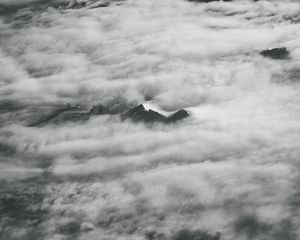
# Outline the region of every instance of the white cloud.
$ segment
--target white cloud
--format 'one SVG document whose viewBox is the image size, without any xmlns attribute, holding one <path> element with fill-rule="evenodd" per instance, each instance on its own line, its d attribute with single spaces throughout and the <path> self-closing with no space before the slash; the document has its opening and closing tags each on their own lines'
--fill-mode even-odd
<svg viewBox="0 0 300 240">
<path fill-rule="evenodd" d="M 290 239 L 297 239 L 300 235 L 295 229 L 299 223 L 297 196 L 299 150 L 299 37 L 298 3 L 290 1 L 246 1 L 199 3 L 178 0 L 129 0 L 124 2 L 112 1 L 111 7 L 71 9 L 45 7 L 40 9 L 29 8 L 36 5 L 28 1 L 25 9 L 18 8 L 14 16 L 4 15 L 0 22 L 0 104 L 6 104 L 1 117 L 0 143 L 0 178 L 15 182 L 21 179 L 31 184 L 32 179 L 45 190 L 41 204 L 46 216 L 40 225 L 47 239 L 65 239 L 70 231 L 80 231 L 80 224 L 92 224 L 95 228 L 80 235 L 79 239 L 113 239 L 144 239 L 146 232 L 154 229 L 168 239 L 181 228 L 198 229 L 214 234 L 218 231 L 222 233 L 222 239 L 250 239 L 249 232 L 253 232 L 253 239 L 279 239 L 280 234 L 290 234 Z M 89 106 L 96 104 L 112 105 L 125 102 L 135 105 L 145 103 L 166 114 L 185 107 L 192 115 L 180 123 L 172 125 L 135 123 L 128 120 L 122 122 L 118 115 L 93 116 L 89 121 L 39 127 L 26 127 L 26 123 L 46 114 L 62 104 L 75 103 Z M 288 47 L 291 58 L 283 61 L 264 58 L 258 53 L 264 48 Z M 20 238 L 31 233 L 29 228 L 20 233 Z M 21 2 L 0 1 L 8 6 Z M 17 188 L 12 185 L 8 190 L 15 192 Z"/>
</svg>

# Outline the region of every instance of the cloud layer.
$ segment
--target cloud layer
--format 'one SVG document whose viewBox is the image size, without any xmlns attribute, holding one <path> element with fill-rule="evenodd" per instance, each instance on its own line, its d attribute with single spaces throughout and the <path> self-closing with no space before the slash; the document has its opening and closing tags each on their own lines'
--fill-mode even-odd
<svg viewBox="0 0 300 240">
<path fill-rule="evenodd" d="M 196 235 L 206 239 L 256 239 L 261 240 L 300 239 L 299 193 L 300 121 L 299 103 L 300 59 L 299 4 L 295 1 L 245 1 L 198 3 L 179 0 L 128 0 L 124 1 L 111 1 L 110 7 L 66 9 L 61 1 L 25 1 L 0 1 L 5 12 L 0 19 L 0 176 L 1 183 L 0 235 L 7 239 L 158 239 L 181 239 L 184 234 L 190 238 Z M 129 120 L 122 121 L 118 115 L 104 115 L 92 117 L 88 121 L 38 127 L 27 127 L 30 123 L 67 104 L 117 106 L 121 104 L 137 105 L 143 103 L 166 114 L 184 108 L 191 112 L 191 117 L 173 125 L 134 123 Z M 287 47 L 291 58 L 283 60 L 268 59 L 260 55 L 260 51 L 276 47 Z M 90 6 L 103 1 L 85 1 Z"/>
</svg>

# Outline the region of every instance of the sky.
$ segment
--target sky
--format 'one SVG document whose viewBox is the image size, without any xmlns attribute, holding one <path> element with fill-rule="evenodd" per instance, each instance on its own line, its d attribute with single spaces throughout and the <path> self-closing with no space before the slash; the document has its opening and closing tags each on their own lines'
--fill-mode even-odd
<svg viewBox="0 0 300 240">
<path fill-rule="evenodd" d="M 300 4 L 296 1 L 244 1 L 199 3 L 182 0 L 140 0 L 110 1 L 110 7 L 96 8 L 102 1 L 86 1 L 86 7 L 75 9 L 66 8 L 68 1 L 42 1 L 0 0 L 0 88 L 0 182 L 1 186 L 0 235 L 5 239 L 45 239 L 50 240 L 85 239 L 180 240 L 184 239 L 225 240 L 239 239 L 244 240 L 300 240 L 300 193 L 299 189 L 300 125 L 300 30 Z M 86 122 L 68 122 L 56 125 L 30 126 L 33 122 L 68 104 L 90 107 L 97 104 L 112 107 L 120 105 L 135 106 L 143 104 L 167 115 L 184 108 L 190 112 L 189 117 L 175 124 L 133 122 L 129 120 L 122 120 L 118 114 L 93 116 Z M 277 60 L 261 56 L 259 51 L 286 46 L 290 58 Z"/>
</svg>

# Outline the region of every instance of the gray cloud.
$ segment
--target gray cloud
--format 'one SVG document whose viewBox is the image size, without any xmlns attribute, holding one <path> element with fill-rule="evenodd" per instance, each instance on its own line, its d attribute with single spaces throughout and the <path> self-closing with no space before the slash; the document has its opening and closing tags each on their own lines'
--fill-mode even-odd
<svg viewBox="0 0 300 240">
<path fill-rule="evenodd" d="M 110 7 L 66 9 L 49 1 L 0 1 L 9 14 L 3 14 L 0 19 L 0 160 L 1 204 L 0 235 L 8 239 L 126 239 L 179 239 L 183 236 L 211 239 L 288 239 L 295 240 L 299 238 L 299 163 L 299 61 L 300 57 L 299 4 L 294 1 L 245 1 L 198 3 L 177 0 L 129 0 L 124 2 L 112 1 Z M 59 125 L 47 125 L 40 127 L 28 127 L 29 123 L 46 115 L 67 104 L 78 104 L 89 107 L 96 104 L 114 107 L 121 105 L 135 106 L 142 103 L 166 115 L 183 108 L 191 111 L 191 116 L 179 123 L 166 125 L 160 123 L 149 125 L 120 119 L 119 115 L 95 115 L 85 122 L 69 122 Z M 260 55 L 260 50 L 286 46 L 291 58 L 283 60 L 268 59 Z M 102 1 L 86 1 L 88 6 Z"/>
</svg>

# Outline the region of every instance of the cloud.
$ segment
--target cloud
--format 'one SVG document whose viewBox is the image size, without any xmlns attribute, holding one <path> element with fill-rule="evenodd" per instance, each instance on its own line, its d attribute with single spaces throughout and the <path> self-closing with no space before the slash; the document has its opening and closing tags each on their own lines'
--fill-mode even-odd
<svg viewBox="0 0 300 240">
<path fill-rule="evenodd" d="M 268 239 L 299 239 L 298 193 L 299 171 L 299 48 L 299 4 L 293 1 L 245 1 L 198 3 L 186 1 L 129 0 L 125 1 L 111 1 L 110 7 L 96 8 L 63 9 L 42 1 L 0 1 L 0 5 L 13 9 L 14 14 L 2 14 L 0 22 L 0 156 L 2 193 L 1 200 L 14 203 L 12 208 L 5 207 L 5 220 L 1 219 L 2 233 L 7 239 L 68 239 L 72 234 L 79 239 L 152 239 L 174 239 L 184 232 L 189 235 L 198 234 L 211 238 L 221 235 L 221 239 Z M 183 108 L 191 112 L 191 116 L 180 123 L 165 125 L 160 123 L 149 125 L 120 119 L 119 114 L 94 116 L 85 122 L 69 122 L 59 125 L 48 125 L 41 127 L 28 127 L 29 123 L 49 114 L 67 104 L 78 104 L 88 107 L 99 104 L 116 108 L 121 105 L 135 106 L 142 103 L 166 115 Z M 285 60 L 268 59 L 260 55 L 260 51 L 275 47 L 287 47 L 291 57 Z M 6 219 L 19 219 L 12 223 Z M 96 0 L 87 4 L 98 4 Z"/>
</svg>

